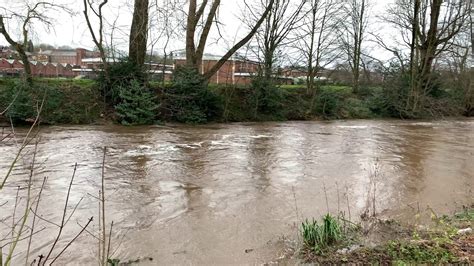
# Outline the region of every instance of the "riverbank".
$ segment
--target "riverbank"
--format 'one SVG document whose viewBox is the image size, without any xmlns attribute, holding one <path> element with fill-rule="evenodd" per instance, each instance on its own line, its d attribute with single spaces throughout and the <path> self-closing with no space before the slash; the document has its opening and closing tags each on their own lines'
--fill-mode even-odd
<svg viewBox="0 0 474 266">
<path fill-rule="evenodd" d="M 439 216 L 431 210 L 427 212 L 417 214 L 412 224 L 408 224 L 393 220 L 383 220 L 372 217 L 365 219 L 360 223 L 347 225 L 343 219 L 337 219 L 340 231 L 339 238 L 327 247 L 319 247 L 313 243 L 308 242 L 307 227 L 300 227 L 303 241 L 301 248 L 296 251 L 294 256 L 296 260 L 306 263 L 329 264 L 333 265 L 350 264 L 404 265 L 419 264 L 470 264 L 474 262 L 474 235 L 473 231 L 474 219 L 474 206 L 464 207 L 463 210 L 451 216 Z M 424 220 L 423 214 L 431 216 L 428 220 Z M 324 224 L 328 223 L 325 219 Z"/>
<path fill-rule="evenodd" d="M 150 87 L 156 96 L 156 110 L 155 123 L 170 122 L 238 122 L 261 121 L 314 120 L 352 119 L 401 118 L 393 108 L 382 87 L 368 87 L 356 95 L 352 93 L 352 89 L 348 86 L 332 85 L 321 85 L 318 95 L 312 96 L 308 94 L 304 85 L 280 86 L 267 95 L 264 91 L 256 92 L 253 88 L 231 86 L 211 85 L 206 89 L 212 100 L 212 109 L 208 119 L 202 120 L 194 118 L 192 112 L 188 112 L 184 118 L 177 120 L 176 112 L 180 112 L 176 100 L 177 96 L 170 92 L 170 85 L 151 83 Z M 106 108 L 96 82 L 91 80 L 37 79 L 34 88 L 28 88 L 21 84 L 18 79 L 2 78 L 0 82 L 0 109 L 3 110 L 14 102 L 5 115 L 18 123 L 27 123 L 35 118 L 36 110 L 44 98 L 44 103 L 41 120 L 43 124 L 87 124 L 116 122 L 117 115 L 111 106 Z M 461 103 L 457 96 L 448 92 L 438 95 L 438 109 L 428 112 L 419 118 L 436 119 L 448 117 L 458 117 L 464 114 Z M 182 100 L 177 102 L 182 105 Z"/>
</svg>

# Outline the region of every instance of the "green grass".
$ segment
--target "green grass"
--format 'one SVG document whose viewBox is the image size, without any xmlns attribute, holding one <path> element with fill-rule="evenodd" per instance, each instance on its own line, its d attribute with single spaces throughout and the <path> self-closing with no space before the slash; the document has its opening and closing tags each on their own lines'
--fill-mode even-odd
<svg viewBox="0 0 474 266">
<path fill-rule="evenodd" d="M 339 242 L 343 238 L 342 231 L 342 227 L 339 220 L 327 213 L 323 218 L 321 223 L 315 220 L 310 221 L 306 220 L 306 221 L 302 223 L 301 232 L 305 245 L 316 252 L 321 253 L 326 248 Z"/>
<path fill-rule="evenodd" d="M 446 248 L 436 243 L 412 242 L 392 242 L 388 244 L 387 249 L 388 253 L 392 258 L 395 263 L 399 265 L 416 264 L 425 264 L 429 263 L 434 264 L 446 263 L 451 262 L 455 260 L 455 256 Z"/>
<path fill-rule="evenodd" d="M 279 85 L 278 87 L 282 89 L 288 90 L 301 89 L 306 88 L 306 85 L 302 84 L 298 84 L 296 85 Z"/>
</svg>

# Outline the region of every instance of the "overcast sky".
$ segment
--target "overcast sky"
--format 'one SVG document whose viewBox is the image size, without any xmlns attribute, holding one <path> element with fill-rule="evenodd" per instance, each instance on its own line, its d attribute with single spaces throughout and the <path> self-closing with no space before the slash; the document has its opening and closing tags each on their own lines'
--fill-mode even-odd
<svg viewBox="0 0 474 266">
<path fill-rule="evenodd" d="M 47 14 L 55 20 L 53 28 L 49 32 L 43 27 L 35 27 L 32 39 L 34 44 L 45 43 L 51 44 L 57 46 L 67 45 L 73 47 L 81 47 L 92 49 L 94 46 L 87 28 L 82 14 L 83 8 L 82 0 L 50 0 L 49 2 L 67 5 L 76 14 L 70 15 L 64 12 L 50 12 Z M 213 29 L 211 33 L 206 52 L 217 54 L 221 54 L 237 39 L 248 31 L 239 19 L 242 15 L 244 5 L 242 0 L 222 0 L 222 5 L 220 9 L 220 21 L 224 24 L 221 28 L 221 34 L 225 37 L 216 43 L 218 35 L 217 30 Z M 115 21 L 118 28 L 114 33 L 114 42 L 121 50 L 127 50 L 128 44 L 128 32 L 130 27 L 133 8 L 133 0 L 109 0 L 109 4 L 106 6 L 105 15 L 107 20 L 111 25 Z M 373 6 L 371 11 L 372 21 L 371 30 L 375 31 L 389 32 L 388 26 L 377 22 L 376 16 L 382 14 L 385 9 L 394 0 L 371 0 Z M 22 4 L 26 1 L 33 3 L 38 2 L 31 0 L 0 0 L 0 5 L 10 10 L 21 11 Z M 17 21 L 12 21 L 8 26 L 12 36 L 18 39 L 20 38 Z M 180 49 L 184 47 L 183 37 L 178 40 L 173 40 L 170 45 L 172 49 Z M 387 57 L 381 50 L 377 50 L 373 56 L 380 57 Z M 0 45 L 7 45 L 6 40 L 0 35 Z M 156 32 L 151 35 L 151 39 L 156 38 Z M 159 43 L 154 47 L 159 47 L 163 45 Z M 155 2 L 155 0 L 150 0 L 150 3 Z M 185 10 L 186 6 L 181 7 Z M 106 33 L 110 34 L 109 29 Z M 247 0 L 250 4 L 251 0 Z"/>
</svg>

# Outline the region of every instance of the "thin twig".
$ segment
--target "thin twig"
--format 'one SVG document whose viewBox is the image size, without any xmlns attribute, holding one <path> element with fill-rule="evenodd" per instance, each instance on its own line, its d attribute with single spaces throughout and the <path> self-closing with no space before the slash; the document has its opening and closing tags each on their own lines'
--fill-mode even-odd
<svg viewBox="0 0 474 266">
<path fill-rule="evenodd" d="M 102 216 L 101 214 L 102 222 L 102 259 L 103 265 L 106 265 L 106 256 L 105 243 L 107 242 L 106 235 L 106 224 L 105 215 L 106 217 L 105 208 L 105 165 L 106 151 L 108 150 L 104 146 L 103 151 L 102 169 L 101 182 L 101 198 L 102 204 L 101 202 L 102 212 Z"/>
<path fill-rule="evenodd" d="M 339 190 L 338 183 L 336 180 L 337 199 L 337 212 L 339 216 L 340 210 L 340 199 Z"/>
<path fill-rule="evenodd" d="M 86 229 L 85 232 L 91 236 L 92 237 L 98 240 L 99 240 L 101 239 L 97 237 L 95 233 L 90 231 Z M 76 222 L 80 227 L 84 227 L 77 221 Z"/>
<path fill-rule="evenodd" d="M 25 261 L 25 266 L 29 265 L 28 264 L 29 257 L 32 239 L 32 238 L 34 234 L 34 230 L 36 219 L 36 215 L 34 215 L 33 218 L 32 222 L 31 231 L 28 243 Z M 47 177 L 44 177 L 43 180 L 42 184 L 39 191 L 36 203 L 35 209 L 35 213 L 37 213 L 39 205 L 39 201 L 40 203 L 42 193 L 47 179 Z M 35 148 L 35 155 L 36 153 L 36 146 Z"/>
<path fill-rule="evenodd" d="M 61 251 L 52 261 L 50 264 L 51 265 L 60 257 L 73 242 L 81 235 L 93 220 L 93 217 L 90 217 L 87 223 L 81 230 Z M 46 263 L 46 260 L 45 261 Z"/>
<path fill-rule="evenodd" d="M 0 246 L 0 248 L 3 248 L 10 244 L 14 243 L 15 242 L 20 242 L 24 240 L 29 239 L 30 235 L 29 235 L 27 236 L 26 236 L 22 238 L 11 240 L 12 241 L 4 244 L 5 245 Z M 33 235 L 35 235 L 45 230 L 47 228 L 45 227 L 42 228 L 34 233 Z"/>
<path fill-rule="evenodd" d="M 82 201 L 84 197 L 81 197 L 81 198 L 75 206 L 67 219 L 64 225 L 66 226 L 71 218 L 74 214 L 78 207 Z"/>
<path fill-rule="evenodd" d="M 101 201 L 99 200 L 98 202 L 99 206 L 98 211 L 99 209 L 99 213 L 98 217 L 99 217 L 98 221 L 99 225 L 98 224 L 99 230 L 99 236 L 98 249 L 98 253 L 99 265 L 103 265 L 103 262 L 101 254 L 102 240 L 103 242 L 101 231 L 102 231 L 101 220 Z M 100 189 L 99 192 L 99 198 L 100 200 L 101 193 Z"/>
<path fill-rule="evenodd" d="M 113 228 L 114 221 L 112 221 L 111 224 L 109 234 L 108 244 L 107 251 L 107 255 L 106 257 L 107 261 L 108 261 L 110 253 L 111 241 L 112 232 Z"/>
<path fill-rule="evenodd" d="M 32 209 L 29 210 L 33 213 L 34 216 L 43 221 L 50 224 L 55 226 L 59 228 L 60 226 L 60 225 L 44 218 L 38 214 L 37 213 L 36 211 L 32 211 L 34 210 Z"/>
<path fill-rule="evenodd" d="M 347 184 L 346 186 L 346 196 L 347 206 L 349 218 L 349 221 L 351 221 L 351 211 L 349 201 L 350 203 L 349 198 L 349 190 Z"/>
<path fill-rule="evenodd" d="M 323 183 L 323 187 L 326 201 L 327 209 L 327 214 L 329 214 L 329 206 L 327 192 L 326 187 L 324 181 Z"/>
<path fill-rule="evenodd" d="M 75 163 L 75 164 L 71 180 L 70 181 L 66 198 L 65 203 L 63 210 L 62 220 L 59 229 L 58 234 L 53 243 L 49 252 L 45 258 L 43 264 L 45 264 L 51 255 L 54 249 L 60 238 L 64 227 L 66 214 L 67 210 L 68 203 L 69 201 L 71 188 L 75 177 L 75 175 L 77 168 L 77 163 Z"/>
</svg>

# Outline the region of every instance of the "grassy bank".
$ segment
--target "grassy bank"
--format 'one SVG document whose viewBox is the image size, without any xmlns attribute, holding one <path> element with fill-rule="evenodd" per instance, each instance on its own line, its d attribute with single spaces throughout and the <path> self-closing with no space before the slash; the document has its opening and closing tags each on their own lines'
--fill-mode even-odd
<svg viewBox="0 0 474 266">
<path fill-rule="evenodd" d="M 385 220 L 371 219 L 356 225 L 347 223 L 341 219 L 335 218 L 328 219 L 326 215 L 320 225 L 316 222 L 304 222 L 301 227 L 301 233 L 303 241 L 301 251 L 297 254 L 305 263 L 332 264 L 371 264 L 388 265 L 392 264 L 401 265 L 424 264 L 469 264 L 474 263 L 474 234 L 472 230 L 474 223 L 474 205 L 452 216 L 443 216 L 439 217 L 432 212 L 431 216 L 432 222 L 428 225 L 404 225 L 393 220 Z"/>
<path fill-rule="evenodd" d="M 346 86 L 324 85 L 319 86 L 317 95 L 308 94 L 304 85 L 288 85 L 267 89 L 258 89 L 242 86 L 211 85 L 203 91 L 198 91 L 198 95 L 189 101 L 186 97 L 186 93 L 176 91 L 171 84 L 162 85 L 158 83 L 149 83 L 149 89 L 156 97 L 148 99 L 156 103 L 151 121 L 171 121 L 197 123 L 214 122 L 271 121 L 326 119 L 364 119 L 390 117 L 401 117 L 394 109 L 394 100 L 380 87 L 365 87 L 356 95 L 352 93 L 351 87 Z M 103 115 L 111 121 L 117 121 L 117 115 L 112 105 L 105 109 L 98 84 L 92 80 L 36 79 L 33 88 L 26 87 L 17 79 L 5 79 L 0 79 L 0 110 L 4 110 L 10 103 L 14 102 L 6 113 L 5 117 L 10 117 L 17 122 L 27 122 L 35 117 L 36 110 L 41 104 L 43 97 L 45 100 L 42 115 L 42 122 L 49 124 L 87 124 L 99 121 Z M 424 116 L 417 118 L 439 118 L 447 116 L 461 116 L 463 113 L 461 100 L 449 94 L 441 94 L 439 101 L 445 109 L 427 112 Z M 126 108 L 133 108 L 134 104 L 138 104 L 143 101 L 139 99 L 135 103 L 131 102 Z"/>
</svg>

